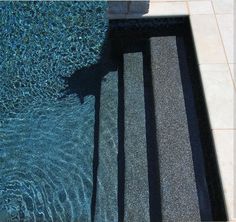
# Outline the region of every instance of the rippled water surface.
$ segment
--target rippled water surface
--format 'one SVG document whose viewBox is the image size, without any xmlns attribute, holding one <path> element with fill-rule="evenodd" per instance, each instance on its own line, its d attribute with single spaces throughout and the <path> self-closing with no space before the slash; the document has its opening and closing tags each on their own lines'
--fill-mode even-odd
<svg viewBox="0 0 236 222">
<path fill-rule="evenodd" d="M 92 165 L 94 146 L 95 97 L 91 95 L 84 98 L 82 104 L 77 94 L 64 95 L 64 89 L 69 88 L 62 77 L 68 77 L 77 70 L 95 64 L 98 60 L 107 29 L 106 8 L 106 2 L 0 2 L 0 116 L 0 221 L 87 221 L 91 220 L 90 212 L 92 193 L 93 165 Z"/>
</svg>

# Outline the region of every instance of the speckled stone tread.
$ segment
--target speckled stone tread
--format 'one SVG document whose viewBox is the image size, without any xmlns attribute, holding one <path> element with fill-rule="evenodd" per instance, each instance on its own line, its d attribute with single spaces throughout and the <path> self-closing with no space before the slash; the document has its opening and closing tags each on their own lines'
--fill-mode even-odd
<svg viewBox="0 0 236 222">
<path fill-rule="evenodd" d="M 142 53 L 129 53 L 124 55 L 124 83 L 125 127 L 124 137 L 125 163 L 125 183 L 124 206 L 124 221 L 129 222 L 144 221 L 150 221 L 149 214 L 149 201 L 148 178 L 146 137 L 145 120 L 144 90 L 143 81 L 143 58 Z"/>
<path fill-rule="evenodd" d="M 99 132 L 99 160 L 97 180 L 96 210 L 95 217 L 95 221 L 100 222 L 100 221 L 109 222 L 113 221 L 114 222 L 118 221 L 118 202 L 117 198 L 118 180 L 118 167 L 117 163 L 118 145 L 118 133 L 117 129 L 118 119 L 118 72 L 114 71 L 108 73 L 103 79 L 101 85 L 100 109 Z"/>
<path fill-rule="evenodd" d="M 151 55 L 151 64 L 155 101 L 155 109 L 157 133 L 157 139 L 159 158 L 161 194 L 162 214 L 163 221 L 200 221 L 200 216 L 197 192 L 194 171 L 189 133 L 183 93 L 180 72 L 177 50 L 176 41 L 176 37 L 156 37 L 150 39 Z"/>
</svg>

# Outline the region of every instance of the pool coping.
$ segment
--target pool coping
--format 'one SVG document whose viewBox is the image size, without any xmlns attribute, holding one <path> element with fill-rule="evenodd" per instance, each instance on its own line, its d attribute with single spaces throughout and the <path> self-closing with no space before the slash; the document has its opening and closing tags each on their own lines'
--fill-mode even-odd
<svg viewBox="0 0 236 222">
<path fill-rule="evenodd" d="M 230 6 L 231 0 L 205 0 L 150 0 L 149 13 L 143 14 L 129 13 L 109 14 L 109 19 L 135 19 L 142 18 L 188 16 L 190 20 L 191 28 L 193 36 L 200 74 L 203 86 L 213 138 L 215 146 L 217 158 L 224 194 L 228 217 L 229 221 L 236 221 L 236 192 L 233 186 L 235 182 L 234 174 L 236 155 L 234 144 L 236 139 L 236 123 L 234 115 L 236 109 L 235 105 L 236 93 L 236 80 L 234 72 L 235 61 L 232 54 L 233 44 L 233 21 L 229 29 L 229 24 L 224 24 L 224 21 L 234 16 L 234 12 Z M 222 2 L 227 5 L 222 6 Z M 229 32 L 225 32 L 226 27 Z M 225 151 L 226 147 L 229 150 Z"/>
</svg>

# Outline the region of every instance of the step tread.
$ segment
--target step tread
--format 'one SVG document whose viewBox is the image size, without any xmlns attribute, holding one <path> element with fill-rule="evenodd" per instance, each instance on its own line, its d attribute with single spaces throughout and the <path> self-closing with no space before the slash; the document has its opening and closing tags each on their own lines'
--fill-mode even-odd
<svg viewBox="0 0 236 222">
<path fill-rule="evenodd" d="M 125 177 L 124 214 L 124 221 L 150 221 L 149 216 L 149 196 L 147 156 L 146 138 L 145 117 L 144 91 L 143 74 L 143 56 L 141 52 L 131 53 L 124 54 L 124 100 L 125 126 L 124 139 L 125 161 Z"/>
<path fill-rule="evenodd" d="M 176 37 L 173 36 L 169 37 L 155 37 L 150 39 L 151 55 L 151 66 L 152 72 L 155 109 L 158 151 L 159 155 L 160 181 L 161 190 L 162 212 L 163 220 L 176 220 L 177 217 L 179 221 L 200 220 L 200 216 L 197 192 L 193 164 L 191 146 L 188 129 L 187 119 L 179 65 L 176 41 Z"/>
</svg>

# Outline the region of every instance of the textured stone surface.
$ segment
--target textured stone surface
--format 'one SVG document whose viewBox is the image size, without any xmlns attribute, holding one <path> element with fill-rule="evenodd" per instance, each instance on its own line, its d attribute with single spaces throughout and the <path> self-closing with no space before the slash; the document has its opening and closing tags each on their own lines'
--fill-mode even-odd
<svg viewBox="0 0 236 222">
<path fill-rule="evenodd" d="M 142 53 L 130 53 L 128 54 L 124 54 L 124 93 L 125 115 L 125 137 L 124 141 L 125 157 L 125 204 L 125 216 L 124 221 L 128 222 L 143 221 L 141 222 L 149 221 L 149 200 L 148 181 L 148 177 L 146 143 L 145 114 L 144 96 L 143 79 L 143 62 Z"/>
<path fill-rule="evenodd" d="M 191 148 L 184 100 L 181 81 L 176 42 L 176 37 L 158 37 L 156 38 L 151 38 L 151 63 L 155 100 L 156 121 L 157 131 L 157 138 L 159 157 L 160 173 L 161 195 L 163 220 L 168 221 L 200 221 L 200 217 L 198 199 L 193 164 Z"/>
<path fill-rule="evenodd" d="M 118 117 L 118 73 L 115 71 L 107 74 L 103 79 L 101 87 L 100 113 L 99 138 L 99 152 L 98 181 L 97 188 L 95 221 L 99 222 L 102 221 L 107 222 L 114 221 L 112 222 L 118 221 L 118 202 L 117 198 L 118 180 L 118 164 L 117 162 L 118 144 L 117 117 Z"/>
</svg>

